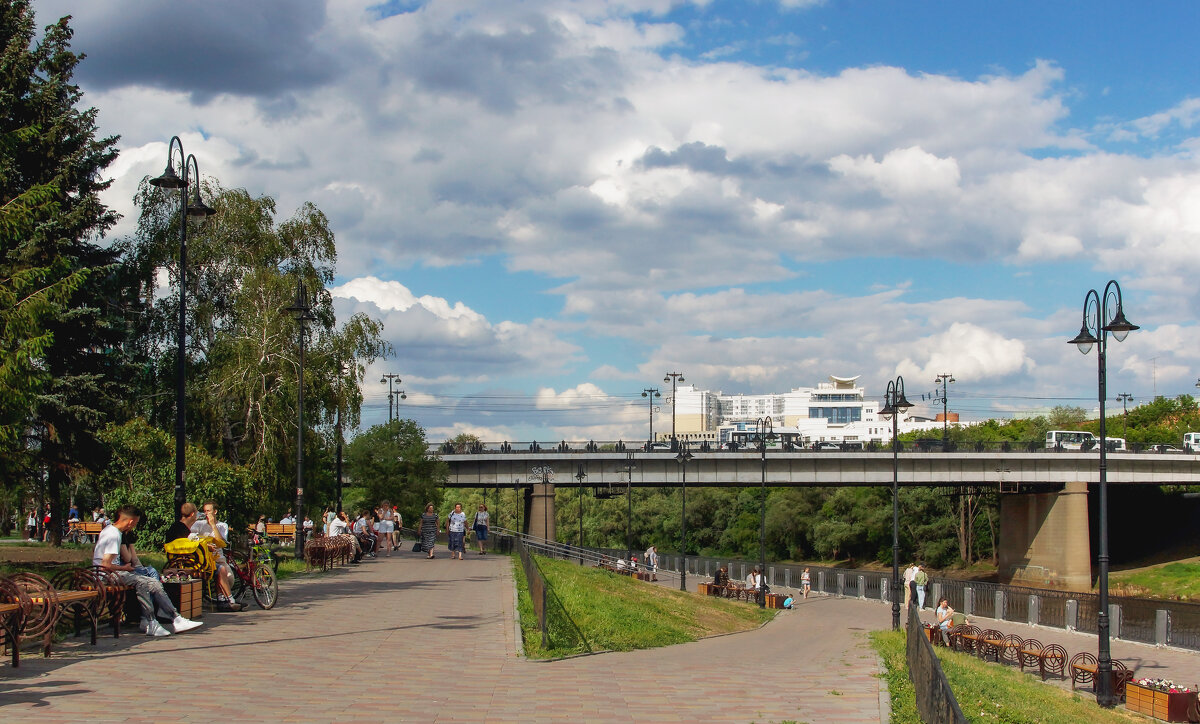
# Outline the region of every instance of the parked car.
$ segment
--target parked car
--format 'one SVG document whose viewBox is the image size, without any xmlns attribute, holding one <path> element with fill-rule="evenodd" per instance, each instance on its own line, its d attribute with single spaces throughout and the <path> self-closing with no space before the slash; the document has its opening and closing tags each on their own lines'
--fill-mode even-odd
<svg viewBox="0 0 1200 724">
<path fill-rule="evenodd" d="M 834 450 L 840 450 L 843 448 L 837 443 L 826 441 L 820 441 L 813 444 L 812 449 L 817 451 Z"/>
<path fill-rule="evenodd" d="M 655 452 L 670 451 L 671 447 L 670 443 L 664 442 L 652 442 L 649 448 L 651 452 Z"/>
</svg>

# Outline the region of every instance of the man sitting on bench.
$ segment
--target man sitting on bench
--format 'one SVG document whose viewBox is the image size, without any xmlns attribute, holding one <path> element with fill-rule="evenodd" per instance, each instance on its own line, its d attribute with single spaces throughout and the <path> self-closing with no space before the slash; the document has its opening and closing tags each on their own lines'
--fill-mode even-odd
<svg viewBox="0 0 1200 724">
<path fill-rule="evenodd" d="M 216 562 L 214 577 L 218 588 L 217 611 L 242 611 L 242 604 L 235 602 L 232 597 L 230 580 L 231 576 L 227 562 L 221 550 L 226 544 L 222 529 L 227 533 L 227 527 L 217 522 L 215 502 L 207 501 L 204 505 L 205 519 L 199 519 L 197 508 L 193 503 L 186 502 L 181 506 L 180 519 L 168 528 L 165 538 L 167 543 L 195 534 L 199 538 L 207 537 L 214 539 L 210 549 Z"/>
<path fill-rule="evenodd" d="M 150 636 L 161 637 L 170 635 L 173 631 L 179 633 L 201 626 L 203 622 L 195 622 L 180 616 L 158 579 L 134 574 L 134 565 L 121 559 L 121 544 L 122 534 L 132 531 L 140 521 L 135 507 L 126 504 L 117 511 L 117 520 L 100 532 L 93 554 L 93 563 L 101 567 L 120 583 L 134 587 L 142 613 L 141 629 Z M 156 606 L 165 616 L 172 619 L 171 631 L 160 624 L 156 617 Z"/>
</svg>

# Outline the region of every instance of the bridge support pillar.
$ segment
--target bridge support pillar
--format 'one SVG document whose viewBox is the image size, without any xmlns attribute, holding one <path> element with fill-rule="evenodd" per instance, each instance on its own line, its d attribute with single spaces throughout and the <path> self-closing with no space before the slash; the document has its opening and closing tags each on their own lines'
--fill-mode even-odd
<svg viewBox="0 0 1200 724">
<path fill-rule="evenodd" d="M 537 483 L 532 485 L 531 505 L 529 511 L 527 530 L 532 537 L 545 539 L 551 541 L 555 541 L 555 485 L 551 483 Z"/>
<path fill-rule="evenodd" d="M 1001 496 L 998 553 L 998 572 L 1001 583 L 1046 585 L 1069 590 L 1086 591 L 1091 590 L 1091 565 L 1087 484 L 1083 482 L 1068 482 L 1060 493 L 1010 494 Z"/>
</svg>

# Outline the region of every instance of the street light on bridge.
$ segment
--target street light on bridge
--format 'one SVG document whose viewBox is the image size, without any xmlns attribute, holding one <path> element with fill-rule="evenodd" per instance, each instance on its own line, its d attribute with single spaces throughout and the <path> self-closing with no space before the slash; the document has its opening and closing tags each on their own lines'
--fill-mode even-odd
<svg viewBox="0 0 1200 724">
<path fill-rule="evenodd" d="M 394 385 L 399 385 L 402 381 L 398 374 L 389 373 L 381 376 L 380 384 L 388 384 L 388 398 L 389 406 L 388 419 L 389 425 L 395 417 L 397 420 L 399 415 L 398 411 L 399 400 L 406 399 L 406 394 L 404 390 L 398 390 L 394 389 Z M 395 414 L 393 416 L 393 410 L 395 410 Z"/>
<path fill-rule="evenodd" d="M 677 372 L 668 372 L 662 381 L 671 383 L 672 387 L 671 404 L 672 402 L 672 431 L 671 442 L 672 450 L 675 450 L 677 446 L 676 429 L 676 419 L 677 383 L 685 381 L 683 373 Z"/>
<path fill-rule="evenodd" d="M 654 403 L 655 398 L 661 397 L 660 391 L 656 388 L 644 388 L 641 394 L 643 397 L 648 398 L 649 414 L 649 439 L 650 443 L 654 443 L 653 425 Z"/>
<path fill-rule="evenodd" d="M 178 136 L 173 136 L 169 142 L 167 164 L 164 173 L 148 182 L 155 187 L 169 190 L 180 189 L 180 231 L 178 272 L 179 282 L 179 313 L 177 326 L 176 395 L 176 424 L 175 435 L 176 449 L 174 502 L 176 519 L 186 499 L 185 474 L 185 444 L 186 318 L 187 226 L 188 216 L 203 218 L 217 212 L 203 202 L 199 196 L 200 176 L 196 159 L 190 154 L 185 155 L 181 140 Z M 172 164 L 173 150 L 178 145 L 182 175 L 176 173 Z M 193 179 L 189 169 L 195 169 L 192 199 L 189 203 L 187 191 Z"/>
<path fill-rule="evenodd" d="M 1095 344 L 1098 352 L 1098 384 L 1100 445 L 1099 456 L 1099 531 L 1098 540 L 1099 588 L 1097 620 L 1098 638 L 1098 656 L 1096 680 L 1097 701 L 1101 706 L 1110 707 L 1116 703 L 1113 690 L 1110 636 L 1108 581 L 1109 557 L 1108 540 L 1107 461 L 1106 418 L 1105 420 L 1107 339 L 1110 332 L 1117 342 L 1123 342 L 1130 331 L 1140 329 L 1125 318 L 1119 284 L 1114 280 L 1109 280 L 1101 296 L 1093 289 L 1088 291 L 1085 297 L 1081 330 L 1069 343 L 1076 345 L 1085 356 Z"/>
<path fill-rule="evenodd" d="M 892 487 L 893 503 L 892 587 L 891 595 L 892 601 L 892 625 L 894 631 L 900 627 L 900 605 L 899 601 L 900 587 L 898 547 L 898 530 L 899 526 L 898 503 L 898 418 L 913 406 L 906 398 L 904 392 L 904 382 L 902 376 L 898 376 L 894 381 L 889 381 L 884 400 L 886 405 L 877 413 L 886 420 L 890 417 L 892 423 L 893 479 Z"/>
</svg>

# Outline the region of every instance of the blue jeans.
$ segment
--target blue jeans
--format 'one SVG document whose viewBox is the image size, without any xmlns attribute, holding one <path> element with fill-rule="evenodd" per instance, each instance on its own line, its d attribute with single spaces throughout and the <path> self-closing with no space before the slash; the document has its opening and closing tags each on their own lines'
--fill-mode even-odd
<svg viewBox="0 0 1200 724">
<path fill-rule="evenodd" d="M 918 608 L 921 609 L 924 607 L 925 593 L 925 586 L 921 585 L 917 585 L 916 588 L 918 600 Z"/>
<path fill-rule="evenodd" d="M 136 575 L 149 577 L 161 581 L 161 577 L 158 571 L 154 568 L 150 566 L 139 566 L 134 568 L 134 574 Z"/>
</svg>

